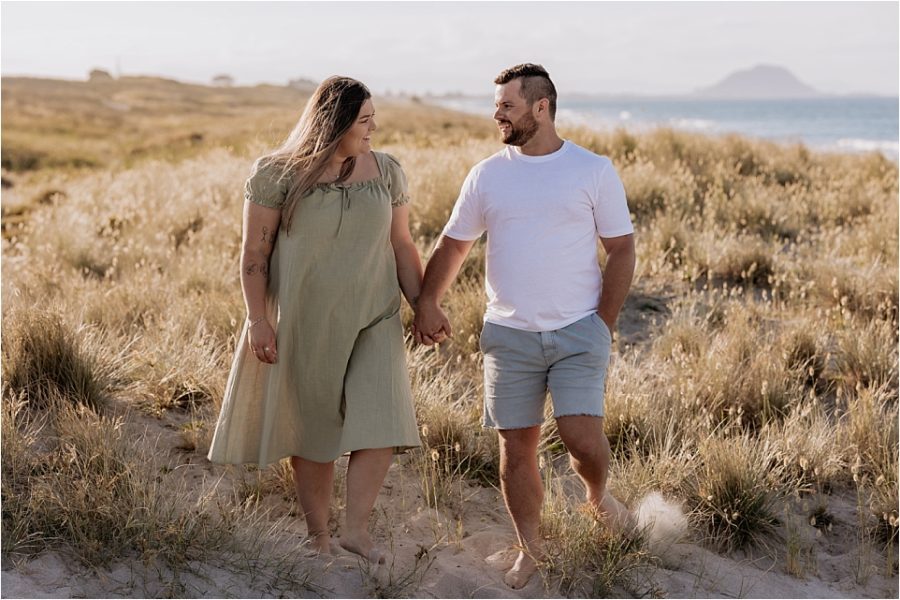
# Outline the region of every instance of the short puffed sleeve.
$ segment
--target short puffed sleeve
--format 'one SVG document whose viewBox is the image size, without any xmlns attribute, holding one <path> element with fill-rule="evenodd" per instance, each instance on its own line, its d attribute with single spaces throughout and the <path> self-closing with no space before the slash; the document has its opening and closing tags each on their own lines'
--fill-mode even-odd
<svg viewBox="0 0 900 600">
<path fill-rule="evenodd" d="M 391 195 L 391 206 L 394 207 L 400 206 L 408 203 L 410 199 L 408 191 L 408 185 L 406 176 L 398 160 L 392 155 L 387 153 L 383 153 L 384 178 Z"/>
<path fill-rule="evenodd" d="M 287 192 L 287 178 L 283 176 L 281 166 L 264 157 L 257 160 L 253 166 L 250 177 L 246 180 L 244 188 L 244 199 L 259 205 L 271 208 L 282 208 L 285 203 Z"/>
</svg>

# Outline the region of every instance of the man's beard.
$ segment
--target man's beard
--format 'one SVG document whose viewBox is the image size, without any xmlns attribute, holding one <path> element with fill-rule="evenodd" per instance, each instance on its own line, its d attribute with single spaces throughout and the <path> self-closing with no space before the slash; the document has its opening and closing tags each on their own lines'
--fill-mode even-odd
<svg viewBox="0 0 900 600">
<path fill-rule="evenodd" d="M 502 138 L 503 143 L 514 146 L 521 146 L 527 143 L 536 133 L 538 129 L 538 123 L 532 114 L 528 113 L 521 118 L 517 123 L 510 122 L 510 129 Z"/>
</svg>

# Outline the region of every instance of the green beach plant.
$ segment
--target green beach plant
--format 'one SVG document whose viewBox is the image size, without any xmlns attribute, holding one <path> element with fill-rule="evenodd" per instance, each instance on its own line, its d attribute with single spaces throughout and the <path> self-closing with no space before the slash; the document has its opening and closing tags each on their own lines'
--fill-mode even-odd
<svg viewBox="0 0 900 600">
<path fill-rule="evenodd" d="M 778 467 L 770 464 L 768 444 L 745 435 L 728 438 L 711 438 L 700 444 L 698 457 L 702 464 L 697 472 L 693 498 L 693 520 L 708 533 L 710 542 L 717 547 L 730 550 L 768 543 L 779 522 L 776 507 L 781 494 L 778 484 Z"/>
</svg>

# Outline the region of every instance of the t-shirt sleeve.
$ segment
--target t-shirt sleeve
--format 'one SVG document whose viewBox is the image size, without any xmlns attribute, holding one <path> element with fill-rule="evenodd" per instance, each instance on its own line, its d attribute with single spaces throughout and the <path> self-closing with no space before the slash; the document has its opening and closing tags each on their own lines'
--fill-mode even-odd
<svg viewBox="0 0 900 600">
<path fill-rule="evenodd" d="M 396 207 L 404 205 L 410 201 L 410 197 L 408 191 L 408 182 L 404 172 L 398 160 L 390 154 L 384 153 L 385 180 L 391 196 L 391 206 Z"/>
<path fill-rule="evenodd" d="M 606 159 L 598 175 L 597 190 L 593 210 L 596 230 L 599 236 L 607 238 L 631 234 L 634 230 L 627 203 L 625 189 L 611 161 Z"/>
<path fill-rule="evenodd" d="M 271 162 L 261 158 L 254 163 L 250 177 L 246 180 L 244 188 L 244 196 L 245 200 L 270 208 L 282 208 L 285 203 L 287 193 L 287 181 L 282 175 L 281 167 Z"/>
<path fill-rule="evenodd" d="M 486 229 L 482 197 L 477 188 L 477 175 L 474 169 L 469 172 L 464 182 L 449 219 L 443 231 L 443 235 L 457 240 L 468 241 L 478 239 Z"/>
</svg>

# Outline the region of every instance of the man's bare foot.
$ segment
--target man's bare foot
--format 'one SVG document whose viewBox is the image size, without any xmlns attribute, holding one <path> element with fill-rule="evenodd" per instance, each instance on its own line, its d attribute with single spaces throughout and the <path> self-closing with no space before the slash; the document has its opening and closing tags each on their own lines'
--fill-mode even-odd
<svg viewBox="0 0 900 600">
<path fill-rule="evenodd" d="M 504 578 L 505 583 L 512 589 L 519 589 L 525 586 L 533 575 L 537 570 L 537 563 L 530 555 L 521 550 L 513 566 L 507 573 Z"/>
<path fill-rule="evenodd" d="M 386 561 L 385 553 L 376 547 L 371 540 L 367 533 L 359 536 L 345 535 L 341 536 L 340 541 L 340 546 L 346 550 L 357 555 L 374 564 L 384 564 Z"/>
<path fill-rule="evenodd" d="M 588 501 L 586 505 L 599 521 L 611 529 L 618 532 L 628 532 L 635 528 L 637 523 L 635 516 L 620 502 L 617 499 L 607 492 L 599 502 L 594 498 L 588 497 Z"/>
</svg>

